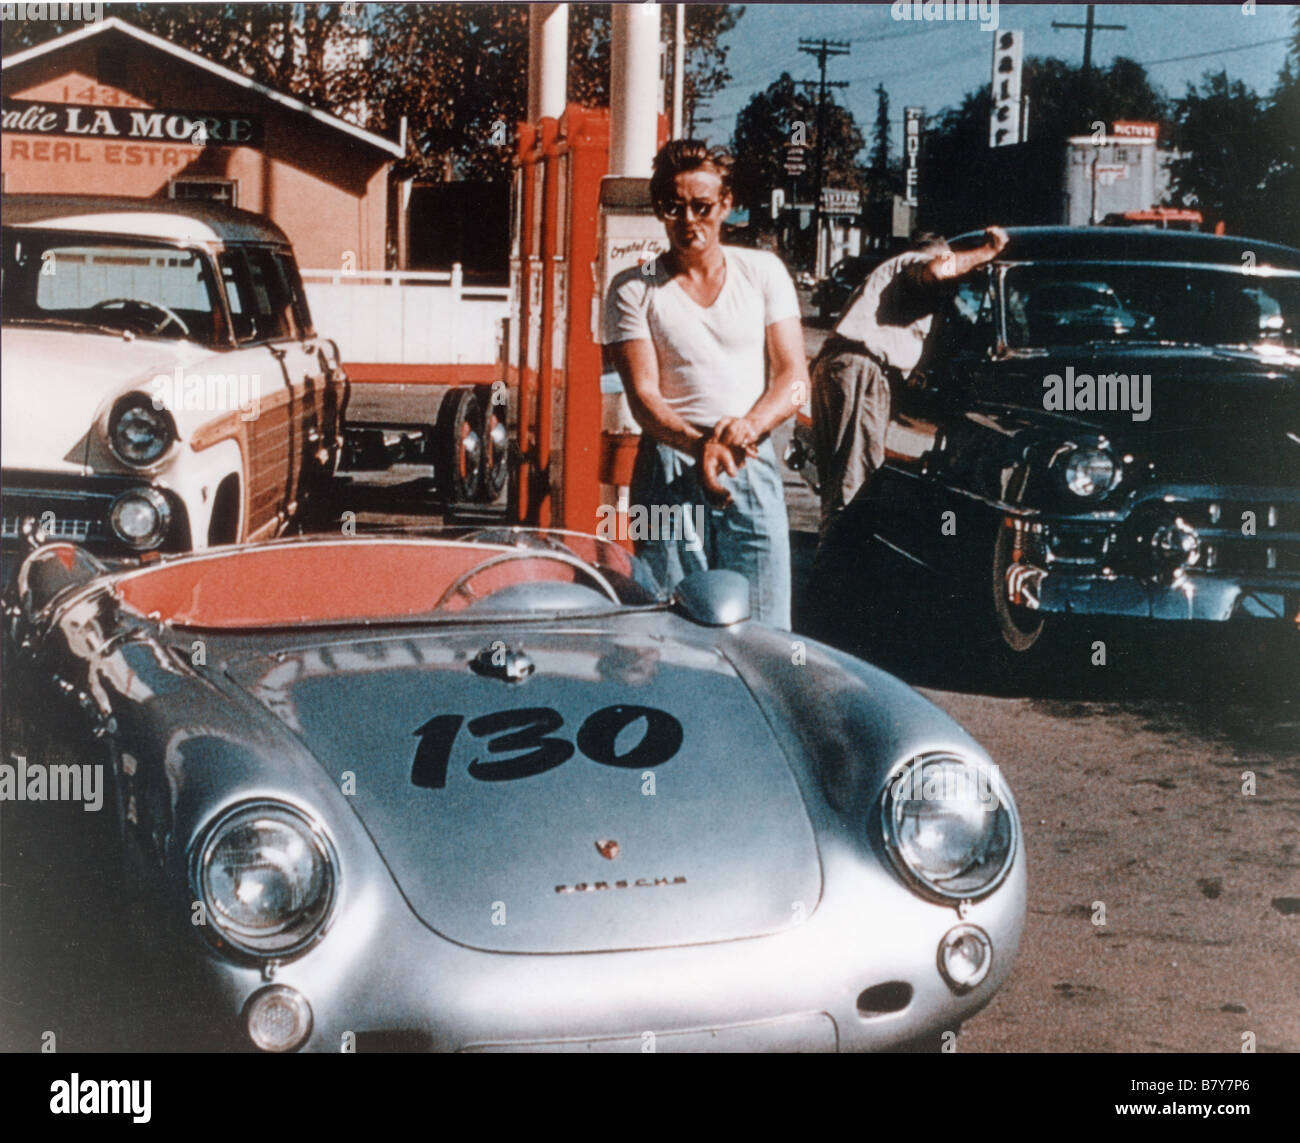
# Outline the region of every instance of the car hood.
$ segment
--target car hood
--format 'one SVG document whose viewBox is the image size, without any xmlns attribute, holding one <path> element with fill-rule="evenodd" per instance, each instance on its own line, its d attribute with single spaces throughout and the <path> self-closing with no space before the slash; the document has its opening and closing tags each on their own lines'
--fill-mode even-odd
<svg viewBox="0 0 1300 1143">
<path fill-rule="evenodd" d="M 135 387 L 149 391 L 149 383 L 157 374 L 171 375 L 176 366 L 187 368 L 209 353 L 203 347 L 186 342 L 138 338 L 130 340 L 111 334 L 7 325 L 3 329 L 0 357 L 0 451 L 5 469 L 87 472 L 88 436 L 100 411 L 112 398 Z"/>
<path fill-rule="evenodd" d="M 814 909 L 821 893 L 820 863 L 814 835 L 790 766 L 750 693 L 727 659 L 713 648 L 598 630 L 542 630 L 526 625 L 517 639 L 497 628 L 460 629 L 441 635 L 345 642 L 240 660 L 228 668 L 231 677 L 295 731 L 348 797 L 414 911 L 435 931 L 466 946 L 505 952 L 568 953 L 720 941 L 779 932 Z M 526 681 L 512 684 L 471 670 L 471 659 L 495 649 L 499 655 L 522 649 L 536 669 Z M 510 738 L 512 720 L 541 727 L 529 740 Z M 663 712 L 635 719 L 627 706 Z M 431 777 L 445 760 L 444 785 Z"/>
<path fill-rule="evenodd" d="M 1124 448 L 1140 451 L 1155 462 L 1158 478 L 1211 482 L 1276 483 L 1296 484 L 1300 477 L 1300 449 L 1289 434 L 1300 434 L 1300 372 L 1295 355 L 1273 361 L 1254 352 L 1225 349 L 1130 347 L 1093 347 L 1013 358 L 1004 364 L 1012 392 L 1024 392 L 1033 406 L 1043 410 L 1044 378 L 1053 374 L 1068 380 L 1067 370 L 1073 368 L 1074 376 L 1116 374 L 1150 378 L 1146 420 L 1135 420 L 1132 410 L 1065 410 L 1064 415 L 1107 434 Z"/>
</svg>

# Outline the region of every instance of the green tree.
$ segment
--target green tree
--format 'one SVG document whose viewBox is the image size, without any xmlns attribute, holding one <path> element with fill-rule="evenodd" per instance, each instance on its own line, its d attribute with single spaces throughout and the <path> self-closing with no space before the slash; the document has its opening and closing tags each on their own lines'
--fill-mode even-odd
<svg viewBox="0 0 1300 1143">
<path fill-rule="evenodd" d="M 1184 97 L 1176 101 L 1175 143 L 1182 155 L 1171 166 L 1171 192 L 1176 204 L 1202 210 L 1208 224 L 1222 221 L 1228 230 L 1267 238 L 1273 226 L 1268 214 L 1268 183 L 1278 175 L 1278 146 L 1273 134 L 1267 101 L 1239 80 L 1230 80 L 1226 72 L 1207 73 L 1199 86 L 1189 85 Z"/>
<path fill-rule="evenodd" d="M 1264 196 L 1264 218 L 1257 220 L 1251 231 L 1300 247 L 1300 8 L 1293 15 L 1294 36 L 1288 57 L 1285 61 L 1265 114 L 1264 129 L 1276 148 L 1270 171 L 1266 177 Z M 1260 224 L 1268 228 L 1261 231 Z"/>
<path fill-rule="evenodd" d="M 873 176 L 880 177 L 888 173 L 891 163 L 891 125 L 889 95 L 883 84 L 878 84 L 876 88 L 877 102 L 877 111 L 871 152 L 870 167 Z"/>
<path fill-rule="evenodd" d="M 731 143 L 735 158 L 733 176 L 737 205 L 749 211 L 752 222 L 770 226 L 770 216 L 766 210 L 772 188 L 789 188 L 792 180 L 785 170 L 787 144 L 800 143 L 807 147 L 808 171 L 799 177 L 800 199 L 810 202 L 813 192 L 812 155 L 816 145 L 817 97 L 802 90 L 787 72 L 782 74 L 777 80 L 751 98 L 738 115 Z M 828 97 L 825 111 L 826 135 L 824 146 L 825 186 L 863 190 L 866 179 L 857 159 L 865 142 L 851 112 Z"/>
</svg>

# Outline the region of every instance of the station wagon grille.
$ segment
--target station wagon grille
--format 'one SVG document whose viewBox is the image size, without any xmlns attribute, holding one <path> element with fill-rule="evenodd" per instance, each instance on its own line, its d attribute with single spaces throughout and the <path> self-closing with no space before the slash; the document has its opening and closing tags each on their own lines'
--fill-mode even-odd
<svg viewBox="0 0 1300 1143">
<path fill-rule="evenodd" d="M 52 526 L 45 529 L 46 538 L 81 542 L 88 539 L 96 525 L 92 520 L 61 517 L 56 515 Z M 21 515 L 10 516 L 5 515 L 0 526 L 0 539 L 20 539 L 22 520 L 28 517 Z"/>
</svg>

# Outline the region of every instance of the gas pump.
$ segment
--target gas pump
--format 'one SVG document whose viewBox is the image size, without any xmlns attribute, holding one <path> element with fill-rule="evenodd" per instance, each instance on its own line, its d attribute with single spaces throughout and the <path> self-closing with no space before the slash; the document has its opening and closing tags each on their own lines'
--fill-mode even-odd
<svg viewBox="0 0 1300 1143">
<path fill-rule="evenodd" d="M 602 349 L 599 343 L 600 308 L 606 286 L 618 272 L 667 248 L 662 227 L 650 211 L 648 179 L 609 177 L 610 120 L 608 111 L 568 104 L 562 116 L 519 125 L 512 269 L 518 313 L 513 315 L 511 376 L 518 378 L 517 472 L 510 493 L 509 514 L 518 523 L 596 532 L 602 503 L 614 503 L 615 487 L 628 481 L 636 430 L 619 390 L 607 376 L 602 387 Z M 659 144 L 667 140 L 668 121 L 659 115 Z"/>
</svg>

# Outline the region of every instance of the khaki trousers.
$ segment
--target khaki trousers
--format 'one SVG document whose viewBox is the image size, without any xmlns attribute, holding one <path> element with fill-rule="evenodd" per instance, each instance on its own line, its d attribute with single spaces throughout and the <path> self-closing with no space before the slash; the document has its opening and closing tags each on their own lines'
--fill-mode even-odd
<svg viewBox="0 0 1300 1143">
<path fill-rule="evenodd" d="M 822 531 L 883 463 L 885 442 L 890 416 L 890 382 L 881 365 L 863 353 L 831 345 L 816 360 L 812 374 L 812 401 L 813 443 L 820 484 Z"/>
</svg>

